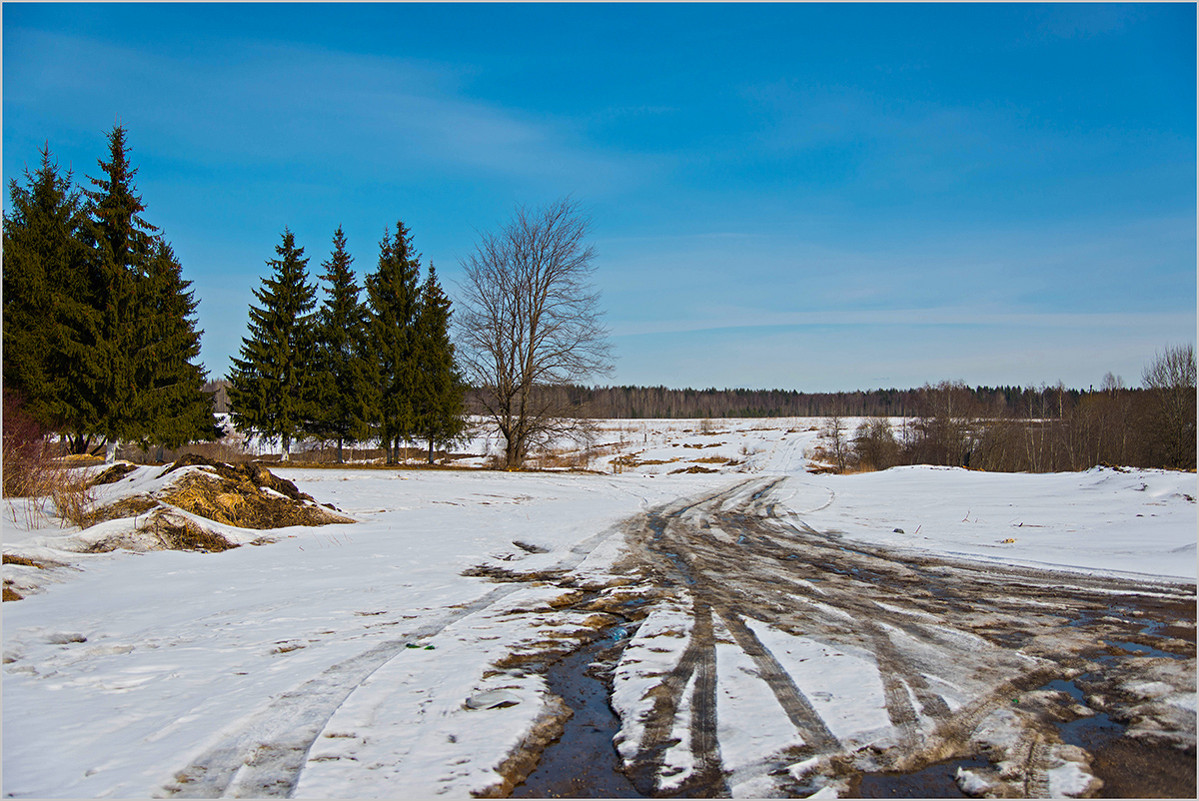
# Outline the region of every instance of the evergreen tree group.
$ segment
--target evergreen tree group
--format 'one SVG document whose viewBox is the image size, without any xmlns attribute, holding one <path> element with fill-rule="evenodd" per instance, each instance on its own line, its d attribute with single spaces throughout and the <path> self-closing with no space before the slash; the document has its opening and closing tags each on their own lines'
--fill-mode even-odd
<svg viewBox="0 0 1199 801">
<path fill-rule="evenodd" d="M 463 431 L 465 386 L 458 372 L 449 333 L 450 302 L 441 289 L 432 265 L 422 285 L 420 259 L 405 225 L 397 221 L 394 233 L 385 228 L 376 269 L 358 286 L 342 228 L 336 230 L 329 259 L 322 263 L 326 297 L 316 310 L 316 288 L 308 282 L 307 263 L 291 232 L 285 229 L 282 244 L 276 247 L 277 259 L 267 261 L 274 271 L 254 293 L 261 306 L 250 307 L 249 329 L 229 376 L 232 419 L 239 430 L 282 441 L 282 458 L 287 460 L 292 440 L 305 435 L 337 441 L 339 463 L 343 461 L 343 444 L 377 437 L 384 446 L 389 464 L 399 461 L 401 443 L 420 438 L 428 442 L 428 459 L 432 463 L 436 446 L 451 444 Z"/>
<path fill-rule="evenodd" d="M 9 187 L 11 211 L 3 219 L 3 259 L 4 385 L 21 396 L 26 409 L 41 425 L 64 434 L 77 454 L 104 447 L 111 459 L 119 442 L 173 446 L 219 436 L 209 394 L 204 393 L 205 371 L 197 362 L 202 331 L 196 330 L 196 301 L 170 244 L 142 216 L 146 208 L 134 184 L 125 129 L 116 125 L 107 135 L 110 159 L 99 161 L 101 176 L 89 179 L 93 188 L 81 191 L 53 160 L 48 145 L 41 149 L 41 166 L 34 174 L 26 170 L 24 186 L 12 179 Z"/>
</svg>

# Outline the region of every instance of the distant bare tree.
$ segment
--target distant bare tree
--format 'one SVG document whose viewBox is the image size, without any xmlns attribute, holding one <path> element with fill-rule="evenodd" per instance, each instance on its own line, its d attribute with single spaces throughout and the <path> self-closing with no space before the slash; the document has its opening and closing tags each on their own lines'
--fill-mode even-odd
<svg viewBox="0 0 1199 801">
<path fill-rule="evenodd" d="M 900 448 L 889 421 L 885 418 L 875 418 L 862 422 L 856 430 L 853 441 L 853 446 L 861 466 L 868 469 L 885 470 L 899 463 L 900 455 Z"/>
<path fill-rule="evenodd" d="M 847 426 L 839 410 L 835 410 L 826 420 L 819 436 L 827 441 L 826 450 L 833 460 L 838 473 L 844 473 L 847 467 L 850 454 L 850 442 L 847 436 Z"/>
<path fill-rule="evenodd" d="M 1150 414 L 1152 421 L 1151 439 L 1159 451 L 1154 457 L 1169 467 L 1192 468 L 1196 467 L 1196 363 L 1194 347 L 1189 345 L 1169 347 L 1144 369 L 1142 382 L 1153 398 Z"/>
<path fill-rule="evenodd" d="M 518 208 L 512 221 L 497 234 L 482 234 L 475 251 L 462 262 L 465 274 L 459 332 L 463 364 L 485 414 L 494 421 L 505 440 L 505 466 L 512 470 L 520 467 L 532 446 L 580 429 L 576 410 L 564 401 L 564 393 L 544 390 L 579 382 L 610 369 L 607 330 L 601 325 L 598 294 L 590 283 L 595 250 L 585 242 L 589 225 L 573 201 L 562 199 L 541 209 Z"/>
</svg>

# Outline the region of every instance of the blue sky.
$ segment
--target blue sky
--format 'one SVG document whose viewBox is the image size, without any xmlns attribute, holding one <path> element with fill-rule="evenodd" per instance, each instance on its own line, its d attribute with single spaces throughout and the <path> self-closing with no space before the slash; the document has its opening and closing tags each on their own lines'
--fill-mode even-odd
<svg viewBox="0 0 1199 801">
<path fill-rule="evenodd" d="M 97 174 L 107 131 L 118 119 L 127 129 L 148 218 L 173 245 L 198 296 L 204 362 L 213 377 L 223 376 L 245 333 L 247 309 L 285 225 L 293 229 L 316 274 L 338 224 L 344 226 L 360 276 L 374 268 L 384 227 L 402 219 L 454 298 L 460 265 L 481 232 L 503 225 L 517 203 L 535 206 L 569 194 L 592 217 L 598 284 L 616 356 L 615 370 L 596 383 L 848 390 L 963 379 L 970 384 L 1098 384 L 1109 370 L 1135 385 L 1146 362 L 1165 345 L 1196 341 L 1196 17 L 1194 4 L 841 5 L 63 4 L 3 4 L 3 169 L 5 182 L 36 164 L 43 140 L 80 183 Z"/>
</svg>

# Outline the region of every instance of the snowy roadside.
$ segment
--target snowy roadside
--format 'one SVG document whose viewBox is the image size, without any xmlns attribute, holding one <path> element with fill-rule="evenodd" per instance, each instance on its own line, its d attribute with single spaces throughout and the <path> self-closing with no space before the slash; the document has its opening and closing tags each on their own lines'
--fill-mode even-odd
<svg viewBox="0 0 1199 801">
<path fill-rule="evenodd" d="M 793 476 L 781 495 L 796 517 L 819 531 L 841 533 L 847 538 L 902 550 L 916 550 L 1002 563 L 1122 575 L 1133 574 L 1196 580 L 1196 474 L 1171 471 L 1097 468 L 1081 473 L 1029 474 L 984 473 L 955 468 L 916 466 L 856 475 Z"/>
</svg>

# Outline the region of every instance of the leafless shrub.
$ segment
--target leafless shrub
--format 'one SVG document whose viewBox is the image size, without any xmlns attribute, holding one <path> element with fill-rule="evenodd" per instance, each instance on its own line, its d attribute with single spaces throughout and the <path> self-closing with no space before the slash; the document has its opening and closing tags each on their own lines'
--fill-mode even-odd
<svg viewBox="0 0 1199 801">
<path fill-rule="evenodd" d="M 860 468 L 864 470 L 884 470 L 898 464 L 901 456 L 899 443 L 896 439 L 889 421 L 884 417 L 862 422 L 856 430 L 853 442 Z"/>
<path fill-rule="evenodd" d="M 62 470 L 58 479 L 51 488 L 50 496 L 54 504 L 55 514 L 65 523 L 82 528 L 92 525 L 91 514 L 96 498 L 96 491 L 86 470 Z"/>
<path fill-rule="evenodd" d="M 24 411 L 19 397 L 6 390 L 3 396 L 3 497 L 20 500 L 26 523 L 31 529 L 47 518 L 47 505 L 52 502 L 55 515 L 68 525 L 81 525 L 95 497 L 86 470 L 75 469 L 58 457 L 43 428 Z"/>
<path fill-rule="evenodd" d="M 846 435 L 847 431 L 845 422 L 839 414 L 834 414 L 827 419 L 819 435 L 824 442 L 822 449 L 824 455 L 834 466 L 837 472 L 845 472 L 851 460 L 851 445 Z"/>
</svg>

